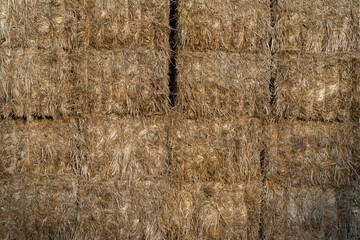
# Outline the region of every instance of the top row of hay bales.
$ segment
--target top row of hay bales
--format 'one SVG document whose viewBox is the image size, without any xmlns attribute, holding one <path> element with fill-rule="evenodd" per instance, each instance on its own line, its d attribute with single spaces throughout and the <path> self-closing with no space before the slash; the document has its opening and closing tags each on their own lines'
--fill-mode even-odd
<svg viewBox="0 0 360 240">
<path fill-rule="evenodd" d="M 359 33 L 359 2 L 354 0 L 336 1 L 327 1 L 279 0 L 271 9 L 269 0 L 257 0 L 253 1 L 247 0 L 238 1 L 232 0 L 223 1 L 219 0 L 210 1 L 204 0 L 195 1 L 179 0 L 179 35 L 180 49 L 202 51 L 217 50 L 233 52 L 262 52 L 267 54 L 271 52 L 294 51 L 301 51 L 311 53 L 329 53 L 342 52 L 355 53 L 360 50 Z"/>
<path fill-rule="evenodd" d="M 272 12 L 269 0 L 243 0 L 239 1 L 229 0 L 224 1 L 218 0 L 211 1 L 203 0 L 196 1 L 178 0 L 179 20 L 178 24 L 179 34 L 179 46 L 181 50 L 196 50 L 200 51 L 217 50 L 236 52 L 259 52 L 270 53 L 270 51 L 303 51 L 311 53 L 321 53 L 348 52 L 355 53 L 360 50 L 359 31 L 359 2 L 354 0 L 336 1 L 324 1 L 280 0 Z M 46 48 L 61 48 L 69 50 L 81 47 L 108 48 L 116 47 L 142 47 L 169 50 L 169 0 L 89 0 L 85 1 L 75 0 L 38 0 L 34 1 L 22 0 L 0 1 L 0 47 Z"/>
</svg>

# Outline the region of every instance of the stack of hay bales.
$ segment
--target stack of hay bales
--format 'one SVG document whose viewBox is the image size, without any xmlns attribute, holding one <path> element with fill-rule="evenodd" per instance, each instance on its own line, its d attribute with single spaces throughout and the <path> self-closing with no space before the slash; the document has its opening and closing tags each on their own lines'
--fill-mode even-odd
<svg viewBox="0 0 360 240">
<path fill-rule="evenodd" d="M 91 0 L 87 1 L 57 0 L 33 0 L 0 1 L 0 191 L 0 239 L 54 238 L 61 239 L 134 238 L 153 239 L 165 239 L 168 233 L 170 218 L 171 193 L 169 181 L 168 141 L 170 121 L 168 116 L 169 108 L 168 68 L 170 55 L 169 36 L 169 0 Z"/>
<path fill-rule="evenodd" d="M 177 76 L 176 80 L 177 88 L 175 110 L 176 114 L 171 130 L 171 180 L 176 189 L 175 227 L 178 239 L 259 239 L 261 230 L 260 218 L 261 212 L 262 181 L 261 163 L 264 147 L 262 136 L 265 116 L 270 113 L 270 103 L 269 80 L 271 76 L 271 60 L 269 42 L 271 37 L 270 14 L 269 2 L 260 0 L 254 1 L 245 0 L 233 1 L 210 0 L 212 1 L 179 0 L 178 4 L 177 53 Z"/>
<path fill-rule="evenodd" d="M 360 82 L 357 67 L 359 63 L 358 46 L 358 1 L 326 1 L 278 0 L 273 3 L 274 12 L 273 19 L 274 32 L 272 42 L 274 87 L 273 98 L 273 121 L 266 127 L 265 140 L 267 144 L 267 152 L 264 164 L 264 195 L 262 215 L 265 239 L 356 239 L 360 237 L 358 226 L 358 215 L 354 214 L 357 208 L 357 200 L 360 196 L 353 186 L 359 184 L 359 108 L 359 90 Z"/>
</svg>

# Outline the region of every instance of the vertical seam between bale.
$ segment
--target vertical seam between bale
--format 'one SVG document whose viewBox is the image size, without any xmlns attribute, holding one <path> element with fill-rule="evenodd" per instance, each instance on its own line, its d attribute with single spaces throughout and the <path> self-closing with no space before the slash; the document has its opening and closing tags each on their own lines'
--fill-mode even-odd
<svg viewBox="0 0 360 240">
<path fill-rule="evenodd" d="M 178 73 L 177 72 L 177 54 L 178 54 L 177 50 L 178 36 L 177 38 L 178 24 L 179 15 L 178 12 L 178 1 L 176 0 L 170 0 L 170 4 L 169 23 L 170 28 L 169 41 L 170 45 L 171 55 L 169 63 L 169 85 L 168 83 L 169 89 L 169 102 L 170 106 L 174 107 L 176 103 L 176 97 L 178 89 L 177 78 Z"/>
</svg>

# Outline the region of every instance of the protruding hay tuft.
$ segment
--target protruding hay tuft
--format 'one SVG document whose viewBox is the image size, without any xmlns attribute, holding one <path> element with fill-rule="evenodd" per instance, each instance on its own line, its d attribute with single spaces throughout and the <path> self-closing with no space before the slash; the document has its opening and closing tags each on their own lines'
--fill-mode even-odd
<svg viewBox="0 0 360 240">
<path fill-rule="evenodd" d="M 259 120 L 242 118 L 231 121 L 224 121 L 216 119 L 206 120 L 187 120 L 180 117 L 175 121 L 172 131 L 171 150 L 172 162 L 172 180 L 179 184 L 191 182 L 217 181 L 225 183 L 236 183 L 251 179 L 259 179 L 261 174 L 260 167 L 260 154 L 262 150 L 262 128 Z"/>
<path fill-rule="evenodd" d="M 242 0 L 238 1 L 230 0 L 225 1 L 217 0 L 179 0 L 179 15 L 178 34 L 180 49 L 185 50 L 197 50 L 201 51 L 208 50 L 216 50 L 235 52 L 270 52 L 269 42 L 271 37 L 271 23 L 269 1 L 263 0 Z"/>
<path fill-rule="evenodd" d="M 357 155 L 359 147 L 359 133 L 356 125 L 350 122 L 346 123 L 326 123 L 304 122 L 281 122 L 277 124 L 271 124 L 267 130 L 268 138 L 268 152 L 265 167 L 265 177 L 281 184 L 286 182 L 290 185 L 305 184 L 311 184 L 339 186 L 348 185 L 354 178 L 359 179 L 358 172 L 359 164 Z"/>
<path fill-rule="evenodd" d="M 338 212 L 336 200 L 336 191 L 332 188 L 300 186 L 301 187 L 287 187 L 268 182 L 266 185 L 266 192 L 264 202 L 263 222 L 264 230 L 264 239 L 338 239 Z"/>
<path fill-rule="evenodd" d="M 359 117 L 358 89 L 360 85 L 360 81 L 356 74 L 357 60 L 353 58 L 342 55 L 333 55 L 331 58 L 326 55 L 299 55 L 283 54 L 278 57 L 279 66 L 278 67 L 277 77 L 275 81 L 276 89 L 276 113 L 279 118 L 296 118 L 306 120 L 345 121 L 354 119 Z"/>
<path fill-rule="evenodd" d="M 354 27 L 358 25 L 353 17 L 356 8 L 354 5 L 356 1 L 351 0 L 339 1 L 334 1 L 328 0 L 324 1 L 310 0 L 305 1 L 301 0 L 278 0 L 278 13 L 277 20 L 274 31 L 275 33 L 274 46 L 277 51 L 298 51 L 312 53 L 320 53 L 351 52 L 355 53 L 359 51 L 358 36 L 358 30 Z"/>
<path fill-rule="evenodd" d="M 74 73 L 75 71 L 74 98 L 74 111 L 77 113 L 112 113 L 129 115 L 135 115 L 164 114 L 168 112 L 168 98 L 169 94 L 168 79 L 169 55 L 163 51 L 155 51 L 140 48 L 135 50 L 109 50 L 105 51 L 91 50 L 87 51 L 79 50 L 74 54 L 75 62 Z"/>
<path fill-rule="evenodd" d="M 85 1 L 71 0 L 55 0 L 51 1 L 45 0 L 30 1 L 20 0 L 2 1 L 0 4 L 0 46 L 13 47 L 54 48 L 63 48 L 69 50 L 80 47 L 110 48 L 114 46 L 127 47 L 131 46 L 152 48 L 168 50 L 169 48 L 168 38 L 169 32 L 169 0 L 154 0 L 150 1 L 140 0 L 89 0 Z"/>
<path fill-rule="evenodd" d="M 168 142 L 169 120 L 166 118 L 154 117 L 145 119 L 123 118 L 115 116 L 97 116 L 90 116 L 80 119 L 79 127 L 81 135 L 79 142 L 80 158 L 75 169 L 76 173 L 93 179 L 113 178 L 131 181 L 168 179 Z"/>
<path fill-rule="evenodd" d="M 78 150 L 76 147 L 76 142 L 78 133 L 75 119 L 69 120 L 37 120 L 26 123 L 22 120 L 1 120 L 0 125 L 0 175 L 25 174 L 31 173 L 35 175 L 40 174 L 54 174 L 73 173 L 73 169 L 78 159 Z"/>
<path fill-rule="evenodd" d="M 12 116 L 30 118 L 34 116 L 41 117 L 49 116 L 56 117 L 67 115 L 70 111 L 69 106 L 72 94 L 71 71 L 71 63 L 67 55 L 62 50 L 37 50 L 33 49 L 19 50 L 3 49 L 0 50 L 0 116 Z"/>
<path fill-rule="evenodd" d="M 179 113 L 191 118 L 204 117 L 208 118 L 217 117 L 229 118 L 227 117 L 252 116 L 259 117 L 269 113 L 270 93 L 269 89 L 270 71 L 270 58 L 264 55 L 242 54 L 219 52 L 209 52 L 205 53 L 184 51 L 179 53 L 177 62 L 178 72 L 177 84 L 178 82 L 177 109 Z"/>
<path fill-rule="evenodd" d="M 25 175 L 18 175 L 11 178 L 0 179 L 0 239 L 74 239 L 76 230 L 75 226 L 77 225 L 76 207 L 78 186 L 76 179 L 69 176 L 39 176 L 37 177 Z"/>
<path fill-rule="evenodd" d="M 177 205 L 172 220 L 174 224 L 173 228 L 176 233 L 175 239 L 259 239 L 260 207 L 261 200 L 259 192 L 259 186 L 254 182 L 227 185 L 219 182 L 214 182 L 185 184 L 177 194 L 175 199 Z"/>
</svg>

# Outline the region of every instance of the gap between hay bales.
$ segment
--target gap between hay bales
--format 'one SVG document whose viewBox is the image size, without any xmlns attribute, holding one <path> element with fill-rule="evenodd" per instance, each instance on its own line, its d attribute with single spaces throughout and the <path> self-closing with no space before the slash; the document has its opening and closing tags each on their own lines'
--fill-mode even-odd
<svg viewBox="0 0 360 240">
<path fill-rule="evenodd" d="M 177 53 L 177 31 L 179 14 L 178 13 L 178 1 L 172 0 L 170 2 L 170 9 L 169 24 L 171 29 L 170 32 L 169 39 L 171 51 L 171 57 L 169 65 L 169 86 L 170 92 L 169 97 L 170 105 L 175 107 L 177 90 L 178 89 L 176 80 L 177 74 L 177 65 L 176 61 Z"/>
</svg>

